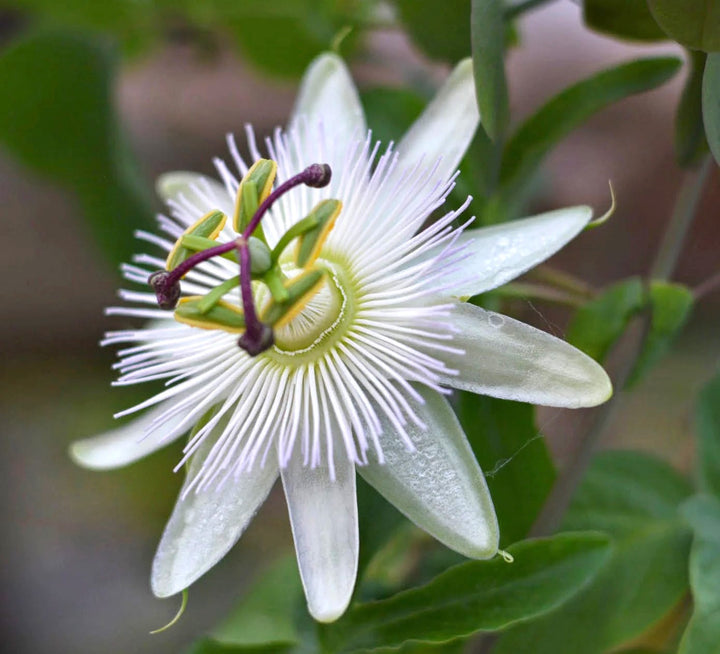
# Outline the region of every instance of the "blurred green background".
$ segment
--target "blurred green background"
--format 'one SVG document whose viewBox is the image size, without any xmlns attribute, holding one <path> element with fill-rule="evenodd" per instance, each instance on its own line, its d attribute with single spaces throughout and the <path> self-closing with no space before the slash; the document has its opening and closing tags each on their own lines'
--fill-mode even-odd
<svg viewBox="0 0 720 654">
<path fill-rule="evenodd" d="M 270 4 L 261 1 L 7 0 L 0 4 L 0 204 L 5 237 L 0 243 L 1 297 L 7 318 L 0 323 L 0 415 L 4 524 L 2 582 L 2 629 L 6 652 L 41 654 L 176 652 L 223 617 L 260 570 L 291 545 L 283 499 L 277 489 L 233 552 L 191 589 L 188 611 L 179 625 L 161 635 L 147 635 L 175 614 L 176 601 L 159 601 L 150 594 L 148 579 L 152 555 L 182 479 L 172 473 L 180 447 L 171 447 L 127 469 L 95 474 L 75 467 L 65 453 L 69 441 L 111 428 L 112 414 L 146 395 L 147 389 L 111 389 L 113 353 L 97 346 L 103 332 L 130 323 L 103 317 L 103 308 L 114 303 L 119 281 L 117 264 L 135 250 L 131 232 L 162 208 L 151 193 L 152 180 L 163 171 L 183 169 L 212 173 L 212 156 L 226 156 L 225 133 L 241 134 L 248 121 L 261 135 L 286 122 L 303 68 L 349 25 L 354 28 L 340 45 L 366 98 L 372 125 L 381 137 L 407 121 L 447 73 L 451 62 L 470 53 L 466 2 L 450 2 L 438 17 L 432 3 L 284 0 Z M 602 211 L 608 204 L 607 179 L 613 180 L 620 207 L 610 223 L 577 239 L 551 263 L 598 287 L 647 269 L 681 180 L 673 152 L 673 119 L 683 80 L 679 77 L 659 89 L 615 104 L 574 132 L 546 160 L 532 210 L 587 202 Z M 654 450 L 687 470 L 693 454 L 688 436 L 692 398 L 718 365 L 720 293 L 699 306 L 675 351 L 623 403 L 612 424 L 612 444 Z M 562 88 L 596 71 L 639 55 L 682 52 L 674 45 L 628 45 L 588 31 L 575 4 L 560 0 L 521 19 L 507 65 L 512 123 L 516 124 Z M 720 182 L 714 170 L 676 277 L 692 287 L 716 272 L 720 245 Z M 581 415 L 540 409 L 537 419 L 560 462 L 570 449 Z M 508 308 L 522 319 L 561 336 L 568 320 L 566 310 L 520 299 Z M 386 105 L 377 89 L 389 86 L 411 90 Z"/>
</svg>

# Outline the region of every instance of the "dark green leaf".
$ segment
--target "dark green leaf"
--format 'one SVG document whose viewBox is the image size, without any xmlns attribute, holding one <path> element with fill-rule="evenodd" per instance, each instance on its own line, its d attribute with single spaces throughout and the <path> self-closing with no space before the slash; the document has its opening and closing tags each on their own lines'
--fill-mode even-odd
<svg viewBox="0 0 720 654">
<path fill-rule="evenodd" d="M 696 163 L 707 151 L 707 144 L 703 125 L 702 106 L 702 82 L 706 59 L 706 54 L 698 51 L 689 51 L 690 70 L 686 81 L 678 108 L 675 126 L 675 147 L 678 163 L 682 166 L 690 166 Z"/>
<path fill-rule="evenodd" d="M 543 158 L 568 134 L 598 111 L 628 96 L 653 89 L 664 83 L 678 71 L 682 61 L 671 56 L 638 60 L 603 71 L 566 89 L 552 99 L 521 125 L 510 139 L 504 152 L 501 173 L 504 202 L 511 206 L 514 199 L 531 180 Z"/>
<path fill-rule="evenodd" d="M 476 94 L 483 128 L 491 139 L 496 140 L 502 136 L 506 128 L 508 120 L 508 95 L 504 65 L 505 41 L 505 30 L 503 14 L 503 2 L 499 0 L 472 0 L 471 25 L 471 41 Z"/>
<path fill-rule="evenodd" d="M 601 32 L 624 39 L 647 41 L 667 40 L 667 36 L 659 27 L 648 8 L 646 0 L 583 0 L 584 20 L 589 27 Z"/>
<path fill-rule="evenodd" d="M 289 654 L 292 650 L 291 646 L 274 644 L 262 645 L 237 645 L 225 644 L 209 638 L 204 638 L 196 643 L 187 650 L 187 654 Z"/>
<path fill-rule="evenodd" d="M 361 476 L 357 474 L 357 486 L 360 544 L 360 549 L 358 567 L 358 577 L 361 581 L 363 573 L 373 557 L 389 540 L 395 532 L 406 520 L 403 515 L 399 512 L 365 481 Z"/>
<path fill-rule="evenodd" d="M 555 478 L 555 471 L 543 438 L 534 424 L 534 408 L 529 405 L 480 396 L 465 392 L 459 392 L 456 410 L 461 423 L 479 463 L 485 474 L 499 521 L 502 546 L 524 538 L 532 525 L 550 490 Z"/>
<path fill-rule="evenodd" d="M 674 340 L 685 324 L 690 314 L 694 300 L 692 292 L 683 285 L 671 283 L 655 281 L 650 284 L 649 299 L 652 313 L 649 331 L 637 361 L 628 381 L 629 387 L 636 383 L 666 354 Z"/>
<path fill-rule="evenodd" d="M 112 83 L 115 72 L 115 55 L 105 42 L 86 36 L 62 33 L 40 33 L 24 38 L 5 50 L 0 59 L 0 143 L 25 165 L 75 191 L 83 207 L 85 216 L 97 240 L 114 262 L 126 261 L 136 249 L 133 233 L 134 229 L 148 226 L 152 221 L 150 195 L 140 179 L 122 137 L 113 105 Z"/>
<path fill-rule="evenodd" d="M 498 557 L 490 561 L 472 561 L 455 566 L 437 577 L 427 585 L 400 593 L 388 599 L 354 606 L 342 619 L 324 629 L 322 637 L 330 652 L 348 652 L 377 647 L 395 647 L 409 640 L 441 642 L 482 630 L 491 631 L 501 629 L 515 622 L 545 613 L 566 601 L 594 576 L 606 561 L 609 551 L 607 539 L 596 533 L 562 534 L 548 539 L 521 542 L 509 549 L 516 560 L 511 564 Z"/>
<path fill-rule="evenodd" d="M 384 143 L 397 142 L 421 113 L 426 104 L 426 100 L 416 92 L 406 89 L 387 88 L 369 89 L 360 95 L 365 110 L 368 127 L 373 131 L 373 137 Z"/>
<path fill-rule="evenodd" d="M 690 580 L 694 605 L 693 615 L 681 641 L 679 654 L 720 654 L 720 500 L 716 497 L 699 495 L 692 498 L 683 506 L 683 513 L 693 528 L 694 537 L 690 558 Z"/>
<path fill-rule="evenodd" d="M 720 499 L 720 373 L 718 373 L 713 380 L 706 385 L 700 394 L 696 411 L 696 425 L 698 444 L 697 466 L 698 470 L 699 484 L 702 491 L 711 493 Z"/>
<path fill-rule="evenodd" d="M 441 2 L 419 2 L 415 0 L 395 0 L 401 19 L 415 44 L 431 58 L 454 62 L 470 55 L 471 50 L 470 39 L 470 22 L 471 0 L 445 0 Z"/>
<path fill-rule="evenodd" d="M 720 3 L 715 0 L 646 0 L 655 19 L 662 29 L 672 38 L 687 47 L 711 52 L 720 50 Z"/>
<path fill-rule="evenodd" d="M 678 514 L 678 507 L 690 493 L 688 483 L 666 464 L 645 454 L 617 451 L 604 453 L 596 457 L 571 505 L 564 526 L 568 529 L 596 529 L 604 531 L 614 539 L 613 553 L 609 563 L 586 589 L 582 590 L 568 605 L 536 621 L 513 628 L 501 638 L 496 654 L 517 654 L 522 651 L 537 654 L 600 654 L 640 634 L 668 613 L 687 590 L 687 561 L 690 539 L 689 531 Z"/>
<path fill-rule="evenodd" d="M 720 166 L 720 53 L 708 55 L 703 78 L 702 107 L 705 132 L 710 149 L 716 161 Z"/>
<path fill-rule="evenodd" d="M 623 333 L 632 317 L 644 306 L 644 291 L 642 281 L 638 278 L 630 278 L 608 288 L 596 299 L 588 303 L 577 311 L 567 330 L 567 341 L 598 361 L 602 361 L 612 346 Z"/>
<path fill-rule="evenodd" d="M 263 574 L 259 578 L 238 606 L 222 624 L 213 631 L 212 636 L 221 645 L 264 646 L 269 643 L 278 644 L 293 644 L 299 640 L 292 619 L 296 607 L 302 600 L 302 588 L 296 561 L 293 555 L 281 559 Z"/>
</svg>

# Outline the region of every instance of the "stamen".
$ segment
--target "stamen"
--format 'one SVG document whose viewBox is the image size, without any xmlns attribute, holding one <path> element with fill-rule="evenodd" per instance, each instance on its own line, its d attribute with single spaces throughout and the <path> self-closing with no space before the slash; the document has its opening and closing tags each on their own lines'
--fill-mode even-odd
<svg viewBox="0 0 720 654">
<path fill-rule="evenodd" d="M 256 356 L 271 347 L 274 342 L 274 336 L 272 328 L 260 321 L 256 314 L 252 292 L 250 271 L 251 263 L 250 252 L 247 242 L 244 238 L 237 239 L 240 261 L 240 283 L 246 329 L 238 340 L 238 345 L 251 356 Z"/>
<path fill-rule="evenodd" d="M 266 212 L 278 198 L 297 185 L 304 184 L 313 188 L 321 188 L 327 186 L 330 182 L 332 174 L 330 166 L 326 164 L 312 164 L 297 175 L 287 180 L 272 192 L 262 203 L 258 208 L 252 219 L 243 233 L 244 238 L 249 238 L 260 222 Z"/>
</svg>

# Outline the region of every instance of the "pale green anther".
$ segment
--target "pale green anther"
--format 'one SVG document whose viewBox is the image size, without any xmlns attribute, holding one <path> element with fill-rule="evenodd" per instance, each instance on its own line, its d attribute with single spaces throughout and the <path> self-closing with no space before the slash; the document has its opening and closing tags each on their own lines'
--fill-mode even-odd
<svg viewBox="0 0 720 654">
<path fill-rule="evenodd" d="M 288 281 L 285 285 L 289 298 L 283 302 L 277 302 L 273 298 L 265 308 L 260 318 L 265 324 L 275 327 L 280 327 L 289 322 L 300 312 L 316 292 L 320 289 L 323 282 L 324 270 L 313 268 Z"/>
<path fill-rule="evenodd" d="M 308 217 L 314 218 L 318 221 L 315 227 L 304 232 L 298 237 L 295 255 L 295 262 L 300 267 L 305 267 L 313 263 L 317 257 L 341 210 L 342 204 L 339 200 L 328 199 L 322 201 L 313 208 Z"/>
<path fill-rule="evenodd" d="M 186 236 L 197 237 L 211 241 L 213 245 L 218 245 L 214 241 L 222 229 L 228 217 L 220 211 L 214 210 L 205 215 L 192 225 L 186 229 L 183 235 L 175 244 L 168 256 L 166 262 L 166 270 L 172 270 L 185 260 L 194 254 L 197 250 L 184 246 L 184 240 Z"/>
<path fill-rule="evenodd" d="M 319 223 L 317 216 L 311 215 L 302 219 L 290 227 L 283 235 L 273 249 L 271 256 L 273 261 L 277 261 L 285 249 L 290 243 L 294 239 L 308 231 L 316 227 Z"/>
<path fill-rule="evenodd" d="M 260 159 L 251 167 L 243 178 L 238 189 L 233 226 L 236 232 L 241 233 L 249 223 L 258 207 L 270 193 L 276 176 L 277 165 L 273 160 Z"/>
<path fill-rule="evenodd" d="M 194 296 L 181 299 L 174 313 L 175 319 L 182 323 L 205 329 L 220 329 L 231 332 L 242 333 L 245 329 L 245 322 L 244 315 L 240 309 L 220 300 L 207 311 L 201 303 L 205 296 Z"/>
<path fill-rule="evenodd" d="M 205 314 L 214 306 L 229 292 L 241 284 L 238 276 L 237 275 L 230 278 L 221 284 L 215 287 L 200 299 L 197 302 L 195 306 L 199 312 Z"/>
</svg>

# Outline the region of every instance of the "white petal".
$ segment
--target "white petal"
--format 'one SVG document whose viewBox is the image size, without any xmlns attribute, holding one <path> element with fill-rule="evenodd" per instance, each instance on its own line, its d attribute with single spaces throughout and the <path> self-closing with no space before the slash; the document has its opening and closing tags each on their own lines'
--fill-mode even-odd
<svg viewBox="0 0 720 654">
<path fill-rule="evenodd" d="M 90 469 L 102 470 L 118 468 L 134 462 L 167 445 L 183 434 L 183 431 L 168 438 L 186 415 L 181 414 L 172 418 L 152 431 L 146 437 L 145 433 L 151 423 L 174 405 L 175 401 L 159 405 L 158 407 L 147 411 L 138 418 L 127 421 L 120 427 L 97 436 L 72 443 L 70 447 L 70 455 L 77 464 Z"/>
<path fill-rule="evenodd" d="M 357 90 L 346 66 L 341 58 L 336 55 L 327 53 L 317 57 L 308 68 L 302 81 L 289 129 L 297 128 L 299 120 L 305 119 L 313 125 L 321 121 L 327 138 L 326 142 L 333 144 L 337 152 L 344 152 L 349 144 L 365 137 L 367 130 L 364 114 Z"/>
<path fill-rule="evenodd" d="M 433 165 L 438 158 L 442 157 L 438 170 L 438 178 L 448 179 L 456 170 L 472 139 L 480 119 L 476 101 L 471 59 L 465 59 L 459 63 L 431 102 L 401 140 L 397 149 L 400 156 L 400 169 L 406 169 L 415 165 L 422 158 L 425 165 Z"/>
<path fill-rule="evenodd" d="M 553 211 L 535 216 L 491 227 L 466 230 L 456 242 L 458 246 L 465 246 L 463 253 L 465 257 L 458 268 L 442 280 L 448 283 L 447 292 L 457 297 L 469 297 L 503 285 L 550 257 L 576 236 L 591 220 L 593 213 L 591 207 L 577 206 Z"/>
<path fill-rule="evenodd" d="M 542 405 L 575 408 L 597 405 L 607 400 L 612 394 L 611 382 L 602 367 L 589 357 L 564 341 L 516 320 L 484 310 L 471 304 L 458 303 L 447 321 L 460 331 L 453 338 L 453 345 L 464 350 L 464 355 L 447 354 L 443 357 L 448 367 L 460 371 L 458 376 L 442 375 L 440 383 L 453 387 L 491 396 Z"/>
<path fill-rule="evenodd" d="M 198 173 L 183 171 L 175 171 L 163 174 L 158 177 L 155 185 L 156 191 L 163 201 L 178 200 L 181 195 L 203 212 L 218 209 L 231 216 L 234 209 L 232 201 L 223 185 L 216 180 Z"/>
<path fill-rule="evenodd" d="M 185 589 L 222 559 L 240 537 L 269 493 L 278 475 L 277 463 L 269 460 L 263 466 L 257 465 L 236 478 L 230 478 L 221 487 L 214 487 L 198 492 L 192 490 L 183 498 L 183 492 L 199 470 L 215 439 L 222 431 L 225 425 L 222 420 L 218 426 L 204 441 L 191 461 L 186 480 L 164 532 L 153 562 L 151 581 L 153 593 L 159 597 L 167 597 Z"/>
<path fill-rule="evenodd" d="M 428 429 L 421 429 L 413 424 L 408 427 L 409 435 L 416 448 L 416 452 L 409 452 L 387 419 L 383 421 L 382 447 L 385 458 L 384 465 L 374 461 L 364 466 L 358 466 L 357 471 L 387 499 L 416 524 L 452 549 L 472 558 L 484 559 L 492 557 L 497 551 L 499 534 L 496 516 L 484 477 L 454 413 L 444 398 L 438 393 L 425 387 L 416 386 L 425 401 L 423 406 L 411 400 L 412 407 L 420 419 L 426 423 Z M 378 411 L 379 416 L 384 416 L 384 412 Z"/>
<path fill-rule="evenodd" d="M 335 480 L 331 480 L 327 467 L 312 468 L 303 466 L 300 455 L 292 457 L 287 467 L 281 470 L 301 577 L 310 613 L 318 622 L 331 622 L 340 617 L 347 607 L 351 597 L 357 572 L 359 545 L 355 474 L 354 466 L 339 447 L 335 457 Z"/>
</svg>

